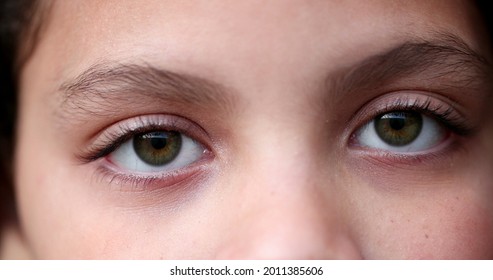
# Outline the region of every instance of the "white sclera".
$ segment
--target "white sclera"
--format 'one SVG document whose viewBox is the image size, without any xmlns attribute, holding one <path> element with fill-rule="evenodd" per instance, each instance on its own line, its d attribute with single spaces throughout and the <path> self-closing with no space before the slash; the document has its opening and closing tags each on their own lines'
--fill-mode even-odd
<svg viewBox="0 0 493 280">
<path fill-rule="evenodd" d="M 435 120 L 428 116 L 422 115 L 423 121 L 422 129 L 416 139 L 404 146 L 394 146 L 387 143 L 381 139 L 376 130 L 374 120 L 373 120 L 358 130 L 356 136 L 359 145 L 367 147 L 399 153 L 412 153 L 425 151 L 437 145 L 444 137 L 446 133 L 445 129 Z"/>
<path fill-rule="evenodd" d="M 180 150 L 175 158 L 169 163 L 159 166 L 150 165 L 139 158 L 135 150 L 133 144 L 133 138 L 127 141 L 110 154 L 110 160 L 122 169 L 139 173 L 158 173 L 167 172 L 179 169 L 188 165 L 200 159 L 204 151 L 204 147 L 192 139 L 182 134 L 180 134 L 182 141 Z"/>
</svg>

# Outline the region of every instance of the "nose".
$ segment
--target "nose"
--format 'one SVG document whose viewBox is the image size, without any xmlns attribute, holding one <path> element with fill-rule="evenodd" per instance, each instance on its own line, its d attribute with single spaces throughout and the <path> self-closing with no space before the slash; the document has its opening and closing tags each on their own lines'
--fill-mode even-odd
<svg viewBox="0 0 493 280">
<path fill-rule="evenodd" d="M 352 240 L 350 226 L 345 218 L 345 209 L 342 205 L 336 191 L 326 191 L 331 188 L 331 183 L 325 183 L 321 180 L 314 180 L 310 179 L 313 168 L 308 167 L 304 168 L 298 164 L 296 169 L 290 168 L 288 163 L 274 167 L 258 166 L 244 182 L 240 198 L 233 201 L 230 227 L 217 257 L 221 259 L 362 259 L 357 244 Z"/>
</svg>

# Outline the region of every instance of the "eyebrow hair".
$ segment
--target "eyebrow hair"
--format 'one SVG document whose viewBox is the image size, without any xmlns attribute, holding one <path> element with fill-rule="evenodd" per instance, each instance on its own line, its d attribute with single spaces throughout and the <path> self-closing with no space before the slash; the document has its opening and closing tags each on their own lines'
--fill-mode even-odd
<svg viewBox="0 0 493 280">
<path fill-rule="evenodd" d="M 385 52 L 367 58 L 355 66 L 343 70 L 337 78 L 328 77 L 326 81 L 330 89 L 345 95 L 354 92 L 363 92 L 389 84 L 392 80 L 419 75 L 423 82 L 436 80 L 441 78 L 448 77 L 440 86 L 446 89 L 467 87 L 472 90 L 484 90 L 485 83 L 489 84 L 491 79 L 492 71 L 491 65 L 486 58 L 482 56 L 471 48 L 458 36 L 448 33 L 438 33 L 434 40 L 416 39 L 405 42 Z"/>
<path fill-rule="evenodd" d="M 59 89 L 63 94 L 62 106 L 71 109 L 78 109 L 91 114 L 102 115 L 107 106 L 102 109 L 96 107 L 109 103 L 115 103 L 132 100 L 131 104 L 137 105 L 139 100 L 161 100 L 168 103 L 193 105 L 197 107 L 222 107 L 227 113 L 233 110 L 233 98 L 224 86 L 209 80 L 198 77 L 156 68 L 148 64 L 127 64 L 106 62 L 93 65 L 75 78 L 62 84 Z"/>
<path fill-rule="evenodd" d="M 198 77 L 157 68 L 147 64 L 131 64 L 108 62 L 94 64 L 75 78 L 64 83 L 60 87 L 63 97 L 62 107 L 72 115 L 80 112 L 92 115 L 105 116 L 114 114 L 119 110 L 126 110 L 125 106 L 143 106 L 145 101 L 158 100 L 167 104 L 180 104 L 196 108 L 212 109 L 232 113 L 237 101 L 231 90 L 216 82 Z M 422 81 L 431 81 L 446 77 L 446 82 L 439 85 L 445 88 L 455 87 L 461 89 L 468 87 L 469 91 L 484 91 L 485 84 L 491 81 L 491 66 L 485 58 L 474 51 L 460 38 L 452 34 L 441 34 L 436 35 L 434 40 L 423 40 L 416 37 L 379 54 L 371 56 L 356 64 L 329 75 L 326 81 L 329 90 L 336 92 L 335 96 L 340 102 L 359 94 L 366 94 L 368 90 L 379 89 L 396 79 L 426 74 L 427 78 Z"/>
</svg>

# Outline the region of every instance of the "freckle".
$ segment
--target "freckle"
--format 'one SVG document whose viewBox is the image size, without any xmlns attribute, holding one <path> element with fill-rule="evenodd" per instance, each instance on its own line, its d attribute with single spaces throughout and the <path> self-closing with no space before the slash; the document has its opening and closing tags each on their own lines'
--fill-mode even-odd
<svg viewBox="0 0 493 280">
<path fill-rule="evenodd" d="M 391 219 L 391 223 L 394 223 L 394 220 Z"/>
<path fill-rule="evenodd" d="M 429 238 L 428 234 L 425 234 L 425 238 L 428 239 Z"/>
<path fill-rule="evenodd" d="M 459 197 L 457 196 L 454 198 L 457 200 L 459 200 Z"/>
</svg>

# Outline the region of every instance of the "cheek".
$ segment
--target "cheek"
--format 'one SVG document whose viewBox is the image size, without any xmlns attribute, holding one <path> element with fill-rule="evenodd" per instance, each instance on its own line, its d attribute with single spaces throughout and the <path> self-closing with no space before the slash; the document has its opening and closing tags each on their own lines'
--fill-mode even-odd
<svg viewBox="0 0 493 280">
<path fill-rule="evenodd" d="M 493 258 L 493 237 L 492 213 L 479 206 L 477 201 L 460 201 L 460 198 L 455 201 L 450 201 L 450 206 L 446 206 L 431 214 L 432 216 L 417 224 L 414 233 L 416 239 L 415 246 L 410 246 L 410 257 L 416 259 L 427 259 L 431 258 L 448 259 L 489 259 Z"/>
<path fill-rule="evenodd" d="M 32 158 L 19 160 L 17 187 L 20 215 L 24 232 L 37 258 L 66 258 L 70 253 L 79 252 L 81 248 L 88 244 L 93 244 L 87 242 L 90 236 L 86 234 L 88 230 L 96 230 L 97 228 L 90 227 L 86 220 L 79 217 L 92 217 L 93 202 L 86 200 L 84 196 L 76 194 L 82 186 L 75 176 L 67 176 L 67 170 L 63 166 L 50 161 L 49 157 L 42 161 Z M 43 157 L 44 153 L 38 153 L 39 157 Z M 101 221 L 100 228 L 106 221 Z M 86 250 L 93 247 L 87 246 Z"/>
<path fill-rule="evenodd" d="M 52 164 L 49 159 L 43 163 L 21 160 L 24 172 L 20 172 L 19 187 L 23 227 L 37 259 L 145 259 L 174 258 L 202 258 L 206 256 L 214 238 L 210 238 L 210 228 L 217 228 L 214 217 L 203 217 L 204 213 L 217 212 L 209 209 L 215 205 L 206 201 L 214 201 L 210 194 L 203 194 L 206 196 L 202 203 L 191 202 L 191 207 L 183 207 L 170 210 L 164 207 L 132 207 L 115 203 L 115 197 L 122 197 L 134 201 L 138 200 L 138 193 L 131 199 L 129 194 L 107 191 L 108 186 L 94 183 L 90 172 L 81 172 L 85 169 L 76 169 L 68 165 L 60 164 L 60 160 L 52 159 Z"/>
<path fill-rule="evenodd" d="M 23 118 L 19 131 L 18 144 L 16 154 L 16 188 L 20 218 L 23 229 L 35 257 L 45 259 L 84 258 L 84 253 L 96 250 L 101 246 L 101 241 L 94 237 L 101 237 L 105 235 L 108 227 L 114 226 L 115 221 L 110 218 L 108 208 L 102 204 L 97 192 L 91 192 L 89 181 L 91 176 L 81 171 L 72 161 L 68 160 L 64 146 L 51 137 L 50 131 L 40 118 L 36 119 L 29 115 Z"/>
<path fill-rule="evenodd" d="M 426 167 L 415 165 L 405 169 L 395 165 L 386 165 L 379 162 L 356 161 L 364 167 L 356 165 L 352 169 L 361 170 L 356 177 L 359 192 L 354 192 L 357 200 L 358 215 L 365 218 L 358 221 L 359 242 L 366 258 L 389 259 L 493 259 L 493 184 L 492 161 L 482 144 L 468 142 L 468 149 L 456 153 L 445 161 L 440 161 Z"/>
<path fill-rule="evenodd" d="M 430 195 L 416 199 L 411 198 L 407 201 L 400 201 L 392 205 L 388 204 L 384 214 L 371 225 L 372 232 L 366 241 L 371 243 L 370 251 L 372 254 L 369 258 L 401 259 L 493 259 L 493 212 L 485 204 L 482 198 L 478 197 L 476 193 L 466 191 L 461 193 L 449 194 L 445 192 L 435 195 Z"/>
</svg>

